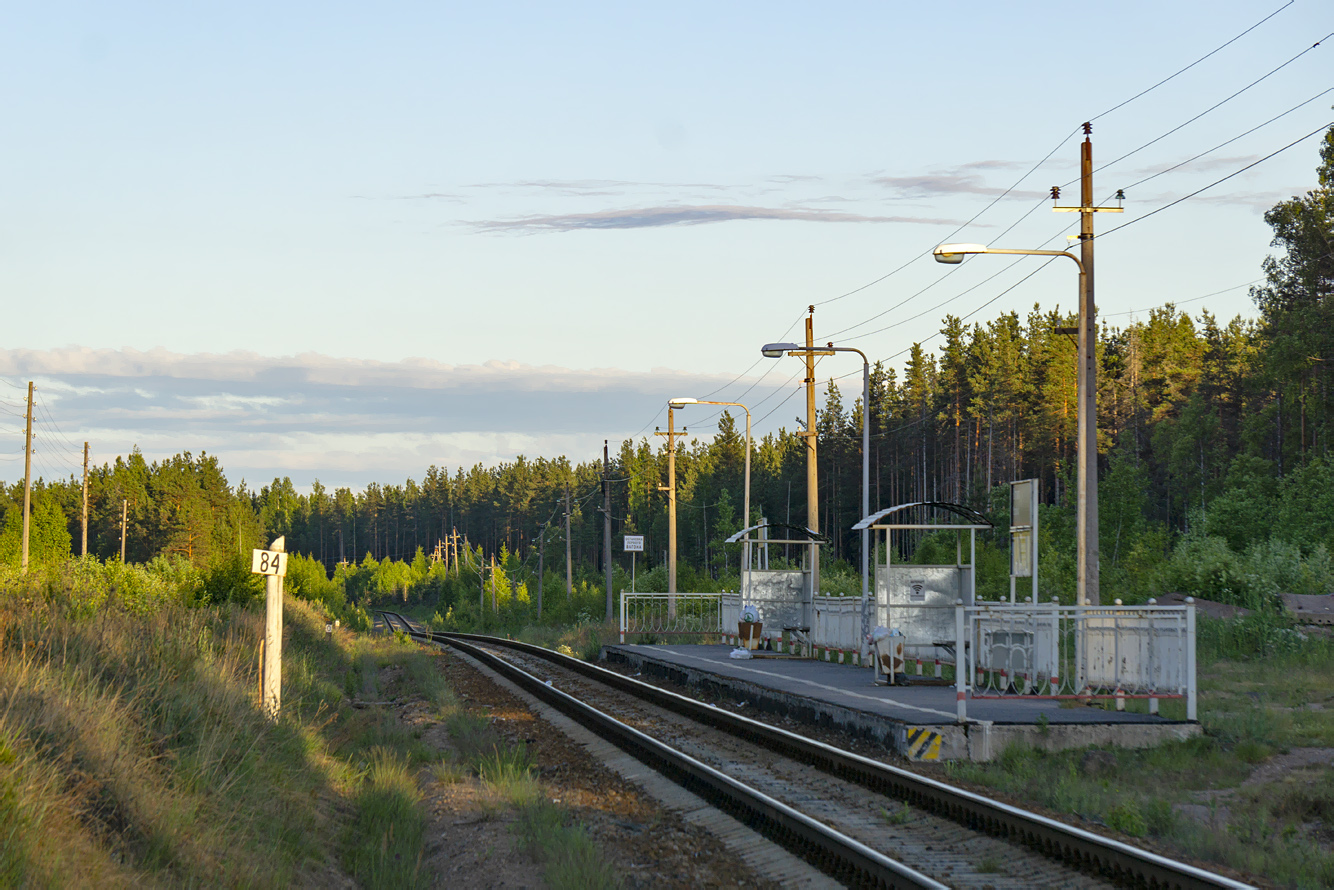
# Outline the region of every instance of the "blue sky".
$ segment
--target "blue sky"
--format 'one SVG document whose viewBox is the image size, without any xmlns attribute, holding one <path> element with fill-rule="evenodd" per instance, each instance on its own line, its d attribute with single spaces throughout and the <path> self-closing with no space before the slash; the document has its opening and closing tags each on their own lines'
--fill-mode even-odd
<svg viewBox="0 0 1334 890">
<path fill-rule="evenodd" d="M 813 302 L 817 334 L 899 364 L 912 341 L 930 341 L 946 311 L 982 322 L 1004 311 L 1074 304 L 1074 274 L 1056 263 L 1014 287 L 1039 261 L 983 257 L 948 268 L 920 256 L 946 237 L 1022 248 L 1058 245 L 1073 218 L 1041 204 L 1048 187 L 1077 176 L 1077 125 L 1092 117 L 1097 164 L 1098 198 L 1127 187 L 1126 214 L 1099 218 L 1099 231 L 1134 223 L 1098 242 L 1099 311 L 1115 325 L 1171 299 L 1225 317 L 1253 313 L 1246 291 L 1269 248 L 1263 210 L 1314 185 L 1315 136 L 1173 208 L 1136 220 L 1316 130 L 1331 119 L 1334 40 L 1334 8 L 1323 2 L 1115 3 L 1079 10 L 1039 3 L 873 4 L 320 4 L 42 4 L 11 11 L 0 37 L 0 103 L 8 126 L 0 151 L 0 286 L 11 299 L 0 353 L 1 397 L 12 410 L 26 379 L 37 379 L 56 444 L 90 441 L 97 461 L 139 446 L 152 457 L 205 449 L 219 455 L 232 478 L 358 485 L 524 453 L 592 458 L 602 443 L 649 431 L 667 396 L 690 395 L 749 401 L 763 430 L 793 425 L 796 360 L 755 364 L 761 342 L 781 338 Z M 1114 108 L 1270 16 L 1208 59 L 1121 108 Z M 64 445 L 45 451 L 53 475 L 74 469 Z M 1300 104 L 1295 111 L 1177 169 L 1164 172 Z M 13 423 L 0 426 L 0 452 L 21 454 Z M 840 357 L 821 365 L 822 377 L 857 370 Z"/>
</svg>

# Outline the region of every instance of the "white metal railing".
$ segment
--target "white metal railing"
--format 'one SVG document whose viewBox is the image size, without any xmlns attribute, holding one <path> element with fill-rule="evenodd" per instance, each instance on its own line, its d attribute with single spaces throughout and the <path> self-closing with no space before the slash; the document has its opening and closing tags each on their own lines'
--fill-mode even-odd
<svg viewBox="0 0 1334 890">
<path fill-rule="evenodd" d="M 1149 713 L 1157 713 L 1160 699 L 1184 699 L 1188 720 L 1196 720 L 1195 608 L 1192 602 L 1182 606 L 1062 606 L 1055 603 L 979 603 L 973 606 L 894 606 L 895 610 L 906 608 L 954 608 L 956 624 L 952 640 L 907 640 L 907 649 L 932 649 L 939 662 L 954 666 L 958 720 L 967 720 L 967 700 L 988 698 L 1115 699 L 1119 710 L 1128 699 L 1147 699 Z"/>
<path fill-rule="evenodd" d="M 694 634 L 723 634 L 729 626 L 735 634 L 740 607 L 739 594 L 715 593 L 650 593 L 621 591 L 620 641 L 625 643 L 626 635 L 674 636 Z"/>
<path fill-rule="evenodd" d="M 816 596 L 814 600 L 813 617 L 810 635 L 811 642 L 815 647 L 842 652 L 853 652 L 860 653 L 862 648 L 861 632 L 861 597 Z"/>
</svg>

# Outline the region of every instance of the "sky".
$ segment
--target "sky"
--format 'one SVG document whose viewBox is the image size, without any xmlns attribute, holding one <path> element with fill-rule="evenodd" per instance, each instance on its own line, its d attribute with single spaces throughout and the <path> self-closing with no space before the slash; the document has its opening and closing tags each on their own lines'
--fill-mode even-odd
<svg viewBox="0 0 1334 890">
<path fill-rule="evenodd" d="M 676 395 L 747 403 L 758 435 L 795 424 L 800 361 L 759 357 L 762 343 L 801 337 L 801 317 L 814 304 L 815 335 L 899 367 L 913 342 L 935 349 L 946 312 L 980 324 L 1008 311 L 1075 307 L 1076 277 L 1066 263 L 980 255 L 957 267 L 934 264 L 928 252 L 943 240 L 1022 248 L 1061 248 L 1078 215 L 1052 213 L 1048 188 L 1063 185 L 1062 204 L 1077 203 L 1080 124 L 1091 120 L 1097 201 L 1125 190 L 1124 213 L 1097 217 L 1096 297 L 1101 318 L 1119 327 L 1168 302 L 1225 319 L 1256 314 L 1248 292 L 1270 250 L 1264 210 L 1314 186 L 1318 135 L 1334 117 L 1334 5 L 1312 0 L 1088 4 L 1078 10 L 1042 3 L 754 3 L 81 3 L 53 2 L 11 8 L 0 32 L 0 288 L 8 299 L 0 343 L 0 478 L 21 478 L 23 399 L 28 380 L 38 388 L 36 472 L 49 478 L 78 473 L 84 440 L 98 465 L 138 447 L 151 461 L 184 451 L 217 454 L 233 483 L 289 476 L 301 489 L 420 479 L 431 464 L 452 469 L 528 456 L 600 458 L 602 442 L 651 435 Z M 845 354 L 822 360 L 819 378 L 841 378 L 850 405 L 859 391 L 860 363 Z M 694 407 L 680 419 L 701 437 L 713 432 L 713 412 Z"/>
</svg>

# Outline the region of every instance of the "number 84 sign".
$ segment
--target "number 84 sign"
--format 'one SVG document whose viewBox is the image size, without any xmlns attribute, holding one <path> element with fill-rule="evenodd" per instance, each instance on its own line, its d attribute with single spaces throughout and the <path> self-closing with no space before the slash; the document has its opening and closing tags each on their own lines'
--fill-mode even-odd
<svg viewBox="0 0 1334 890">
<path fill-rule="evenodd" d="M 285 576 L 287 565 L 287 556 L 286 552 L 255 549 L 252 553 L 252 563 L 251 572 L 256 574 Z"/>
</svg>

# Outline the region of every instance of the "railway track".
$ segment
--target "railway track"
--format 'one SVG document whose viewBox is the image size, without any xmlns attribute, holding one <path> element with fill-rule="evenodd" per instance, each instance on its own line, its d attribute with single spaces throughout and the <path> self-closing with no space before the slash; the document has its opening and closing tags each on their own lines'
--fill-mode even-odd
<svg viewBox="0 0 1334 890">
<path fill-rule="evenodd" d="M 541 647 L 480 635 L 423 633 L 397 613 L 382 612 L 390 626 L 398 625 L 417 638 L 452 646 L 482 662 L 534 695 L 848 886 L 885 887 L 1083 887 L 1240 888 L 1248 885 L 734 714 Z"/>
</svg>

